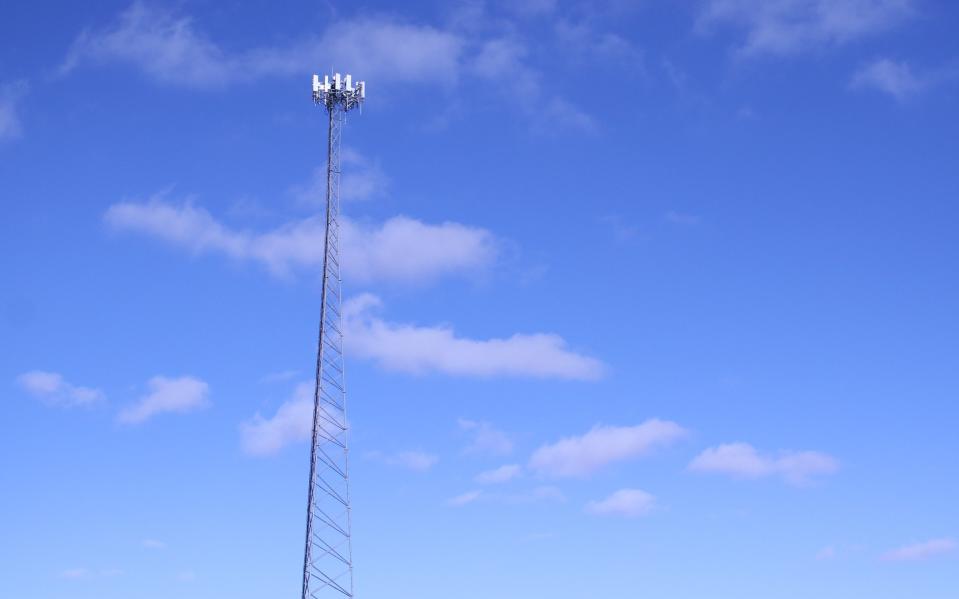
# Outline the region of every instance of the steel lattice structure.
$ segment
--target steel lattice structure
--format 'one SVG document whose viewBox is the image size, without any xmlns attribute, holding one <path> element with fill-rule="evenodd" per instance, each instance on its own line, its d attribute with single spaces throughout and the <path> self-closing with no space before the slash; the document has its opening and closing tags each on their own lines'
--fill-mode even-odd
<svg viewBox="0 0 959 599">
<path fill-rule="evenodd" d="M 317 356 L 306 533 L 302 588 L 302 599 L 319 599 L 327 597 L 353 597 L 351 526 L 348 456 L 348 430 L 341 316 L 342 291 L 339 256 L 339 224 L 340 141 L 346 112 L 361 105 L 365 96 L 365 83 L 359 81 L 354 88 L 350 74 L 342 79 L 337 72 L 331 81 L 327 75 L 322 82 L 317 75 L 313 75 L 313 101 L 326 108 L 329 117 L 325 237 L 320 318 Z"/>
</svg>

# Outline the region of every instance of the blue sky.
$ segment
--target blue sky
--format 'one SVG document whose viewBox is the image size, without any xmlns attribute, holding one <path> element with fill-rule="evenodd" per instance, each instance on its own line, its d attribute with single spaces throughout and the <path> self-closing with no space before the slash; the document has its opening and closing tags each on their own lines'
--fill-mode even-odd
<svg viewBox="0 0 959 599">
<path fill-rule="evenodd" d="M 930 0 L 734 0 L 601 2 L 491 1 L 414 4 L 219 2 L 6 3 L 0 11 L 0 290 L 2 434 L 0 438 L 0 597 L 114 598 L 298 597 L 308 468 L 309 386 L 318 314 L 319 223 L 326 122 L 310 99 L 310 75 L 334 68 L 368 81 L 367 104 L 347 124 L 344 146 L 344 257 L 356 589 L 360 597 L 528 597 L 950 598 L 959 593 L 959 389 L 958 170 L 959 9 Z"/>
</svg>

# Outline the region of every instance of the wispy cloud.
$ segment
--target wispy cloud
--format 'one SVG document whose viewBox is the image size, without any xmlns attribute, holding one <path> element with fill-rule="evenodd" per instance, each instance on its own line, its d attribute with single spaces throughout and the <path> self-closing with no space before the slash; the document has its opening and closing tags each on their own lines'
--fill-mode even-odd
<svg viewBox="0 0 959 599">
<path fill-rule="evenodd" d="M 346 201 L 364 201 L 384 196 L 389 188 L 390 180 L 377 162 L 366 157 L 354 150 L 344 149 L 340 155 L 341 169 L 340 198 Z M 314 169 L 310 179 L 305 185 L 294 186 L 291 191 L 294 197 L 303 205 L 316 207 L 325 205 L 327 185 L 325 164 Z"/>
<path fill-rule="evenodd" d="M 915 75 L 910 65 L 903 61 L 895 61 L 883 58 L 875 61 L 863 67 L 854 74 L 851 83 L 852 88 L 872 88 L 888 94 L 901 101 L 920 92 L 925 88 L 926 84 Z"/>
<path fill-rule="evenodd" d="M 210 403 L 208 398 L 209 392 L 209 387 L 207 383 L 194 377 L 186 376 L 175 378 L 169 378 L 161 376 L 155 376 L 148 381 L 149 393 L 141 398 L 135 403 L 122 410 L 118 416 L 119 422 L 127 424 L 136 424 L 141 423 L 159 414 L 166 413 L 187 413 L 207 407 Z"/>
<path fill-rule="evenodd" d="M 451 83 L 456 80 L 463 42 L 457 35 L 427 26 L 412 25 L 384 18 L 365 18 L 333 22 L 320 36 L 305 36 L 286 45 L 270 47 L 256 47 L 238 51 L 227 50 L 204 33 L 190 17 L 164 8 L 156 8 L 144 2 L 135 2 L 108 25 L 84 31 L 73 43 L 60 69 L 64 75 L 84 65 L 123 64 L 138 68 L 157 83 L 199 88 L 222 88 L 229 84 L 241 84 L 272 76 L 301 76 L 322 64 L 333 64 L 378 81 L 431 82 Z"/>
<path fill-rule="evenodd" d="M 754 447 L 746 443 L 729 443 L 706 449 L 689 463 L 689 470 L 697 472 L 726 474 L 738 478 L 757 478 L 773 476 L 779 476 L 792 485 L 801 486 L 812 482 L 816 477 L 834 474 L 839 470 L 839 462 L 832 456 L 817 451 L 782 451 L 775 455 L 760 454 Z"/>
<path fill-rule="evenodd" d="M 888 95 L 901 103 L 940 86 L 959 80 L 959 70 L 955 63 L 940 68 L 926 69 L 917 69 L 904 60 L 895 60 L 888 58 L 879 58 L 863 66 L 855 72 L 850 81 L 850 87 L 854 89 L 870 89 L 879 91 Z"/>
<path fill-rule="evenodd" d="M 437 372 L 451 375 L 485 377 L 501 376 L 593 380 L 603 376 L 604 366 L 598 360 L 569 350 L 565 341 L 556 334 L 515 334 L 509 338 L 480 340 L 457 337 L 453 330 L 444 326 L 423 327 L 409 324 L 390 323 L 376 316 L 375 312 L 381 305 L 381 300 L 370 294 L 364 294 L 346 301 L 343 307 L 344 329 L 348 352 L 353 355 L 372 359 L 388 370 L 418 374 Z"/>
<path fill-rule="evenodd" d="M 272 417 L 265 418 L 258 413 L 251 419 L 240 424 L 241 444 L 245 452 L 251 455 L 259 456 L 274 455 L 286 446 L 290 444 L 309 440 L 312 435 L 312 428 L 314 404 L 313 398 L 314 388 L 313 383 L 302 383 L 297 385 L 291 398 L 280 406 Z"/>
<path fill-rule="evenodd" d="M 472 440 L 466 449 L 466 453 L 483 454 L 501 456 L 510 454 L 513 449 L 513 443 L 510 437 L 504 432 L 495 428 L 492 424 L 482 421 L 476 421 L 462 418 L 458 420 L 459 428 L 472 434 Z"/>
<path fill-rule="evenodd" d="M 686 436 L 687 431 L 674 422 L 651 419 L 639 425 L 622 427 L 612 426 L 597 426 L 582 436 L 567 437 L 555 443 L 542 446 L 534 452 L 529 461 L 529 468 L 536 473 L 551 477 L 585 477 L 610 464 L 640 457 L 659 447 L 671 444 Z"/>
<path fill-rule="evenodd" d="M 382 225 L 369 226 L 342 219 L 343 259 L 344 268 L 351 276 L 360 281 L 383 280 L 418 282 L 439 277 L 480 271 L 493 263 L 498 255 L 497 241 L 489 231 L 452 222 L 428 224 L 402 215 L 388 219 Z"/>
<path fill-rule="evenodd" d="M 642 231 L 640 227 L 621 216 L 616 214 L 610 214 L 601 217 L 598 219 L 603 225 L 608 226 L 614 239 L 620 243 L 625 243 L 630 241 L 639 237 Z"/>
<path fill-rule="evenodd" d="M 299 370 L 288 369 L 269 373 L 260 378 L 260 383 L 273 383 L 290 381 L 291 380 L 299 375 Z"/>
<path fill-rule="evenodd" d="M 472 17 L 484 22 L 465 28 L 453 26 L 446 29 L 381 16 L 334 20 L 320 35 L 305 35 L 282 44 L 235 49 L 217 43 L 189 15 L 137 0 L 107 25 L 88 29 L 75 39 L 58 71 L 64 75 L 86 66 L 119 64 L 135 68 L 159 84 L 204 89 L 224 89 L 229 85 L 241 85 L 272 77 L 299 77 L 329 63 L 385 88 L 397 83 L 432 83 L 451 91 L 464 75 L 474 80 L 501 81 L 506 77 L 512 82 L 504 99 L 519 106 L 537 129 L 549 131 L 564 129 L 581 132 L 596 130 L 595 119 L 566 99 L 543 91 L 541 74 L 526 62 L 527 47 L 515 34 L 516 28 L 499 24 L 493 28 L 486 17 Z M 622 39 L 609 33 L 593 41 L 589 46 L 619 52 L 629 45 Z"/>
<path fill-rule="evenodd" d="M 454 497 L 448 500 L 447 504 L 454 507 L 461 507 L 474 502 L 480 498 L 482 494 L 482 492 L 478 490 L 473 490 Z"/>
<path fill-rule="evenodd" d="M 112 578 L 123 574 L 122 570 L 115 568 L 110 568 L 99 570 L 94 570 L 82 567 L 65 569 L 58 574 L 60 578 L 71 580 L 77 580 L 95 578 Z"/>
<path fill-rule="evenodd" d="M 183 583 L 191 583 L 195 581 L 197 577 L 194 571 L 190 570 L 185 570 L 177 573 L 176 578 L 177 581 Z"/>
<path fill-rule="evenodd" d="M 413 451 L 404 451 L 392 453 L 371 452 L 369 456 L 386 464 L 399 467 L 416 472 L 425 472 L 429 470 L 439 462 L 439 457 L 434 454 L 415 450 Z"/>
<path fill-rule="evenodd" d="M 702 219 L 696 215 L 688 213 L 676 211 L 667 211 L 664 215 L 664 220 L 671 224 L 683 226 L 694 226 L 700 224 Z"/>
<path fill-rule="evenodd" d="M 553 132 L 557 126 L 567 129 L 576 130 L 585 133 L 595 133 L 598 128 L 595 118 L 570 101 L 557 95 L 547 100 L 538 114 L 545 119 L 545 123 L 538 124 L 539 129 L 546 128 Z"/>
<path fill-rule="evenodd" d="M 588 20 L 578 19 L 560 19 L 555 24 L 554 31 L 563 51 L 569 53 L 579 64 L 590 64 L 586 61 L 606 65 L 613 63 L 628 66 L 628 71 L 641 73 L 645 71 L 643 52 L 627 39 L 615 33 L 599 30 Z"/>
<path fill-rule="evenodd" d="M 19 106 L 29 87 L 26 81 L 20 80 L 0 85 L 0 142 L 20 137 L 22 133 L 22 125 L 19 113 Z"/>
<path fill-rule="evenodd" d="M 491 484 L 498 484 L 505 483 L 522 475 L 523 470 L 521 465 L 515 464 L 508 464 L 495 469 L 483 472 L 477 475 L 474 480 L 478 483 L 486 485 Z"/>
<path fill-rule="evenodd" d="M 61 407 L 88 407 L 103 401 L 105 396 L 99 389 L 75 385 L 66 381 L 61 374 L 47 371 L 35 370 L 20 374 L 16 380 L 21 388 L 47 405 Z"/>
<path fill-rule="evenodd" d="M 888 551 L 880 557 L 885 561 L 919 561 L 953 552 L 957 549 L 957 542 L 951 538 L 940 538 L 907 545 Z"/>
<path fill-rule="evenodd" d="M 163 542 L 156 539 L 144 539 L 141 544 L 144 548 L 154 550 L 159 550 L 167 548 L 167 544 Z"/>
<path fill-rule="evenodd" d="M 606 516 L 617 516 L 633 518 L 647 515 L 655 508 L 655 498 L 650 494 L 639 489 L 621 489 L 602 500 L 589 502 L 586 506 L 586 511 L 591 514 Z"/>
<path fill-rule="evenodd" d="M 916 13 L 916 2 L 912 0 L 707 0 L 702 6 L 697 22 L 698 30 L 705 31 L 723 25 L 729 25 L 745 31 L 745 39 L 739 47 L 740 54 L 746 56 L 791 54 L 839 45 L 891 29 Z"/>
<path fill-rule="evenodd" d="M 513 506 L 546 503 L 561 503 L 566 501 L 565 495 L 557 487 L 543 485 L 519 492 L 499 493 L 477 490 L 471 491 L 455 497 L 447 501 L 448 505 L 458 507 L 479 501 L 496 504 Z"/>
<path fill-rule="evenodd" d="M 815 559 L 821 561 L 835 559 L 837 552 L 834 546 L 826 546 L 816 553 Z"/>
<path fill-rule="evenodd" d="M 516 15 L 526 17 L 542 16 L 552 14 L 556 9 L 558 4 L 558 0 L 515 0 L 504 3 L 504 8 Z"/>
<path fill-rule="evenodd" d="M 472 74 L 480 79 L 492 82 L 495 89 L 502 91 L 515 106 L 525 112 L 534 129 L 553 132 L 562 129 L 591 133 L 595 132 L 597 126 L 594 118 L 565 98 L 549 94 L 543 89 L 541 73 L 528 64 L 526 58 L 528 51 L 526 44 L 514 35 L 486 39 L 480 43 L 479 48 L 470 65 Z M 499 84 L 505 80 L 511 81 L 509 87 Z"/>
<path fill-rule="evenodd" d="M 87 577 L 91 575 L 90 569 L 84 568 L 70 568 L 64 570 L 60 572 L 60 577 L 66 579 L 79 579 Z"/>
<path fill-rule="evenodd" d="M 196 254 L 219 253 L 234 259 L 258 262 L 276 275 L 284 276 L 299 270 L 317 271 L 322 268 L 325 220 L 318 216 L 291 222 L 267 232 L 252 232 L 233 229 L 217 220 L 207 211 L 188 202 L 179 204 L 167 202 L 160 194 L 144 202 L 123 202 L 112 205 L 104 215 L 105 222 L 116 230 L 146 234 Z M 379 225 L 365 225 L 341 218 L 341 253 L 344 269 L 354 281 L 378 280 L 419 282 L 442 276 L 477 271 L 490 265 L 497 257 L 497 244 L 492 234 L 486 230 L 449 222 L 433 225 L 403 216 L 396 216 Z"/>
</svg>

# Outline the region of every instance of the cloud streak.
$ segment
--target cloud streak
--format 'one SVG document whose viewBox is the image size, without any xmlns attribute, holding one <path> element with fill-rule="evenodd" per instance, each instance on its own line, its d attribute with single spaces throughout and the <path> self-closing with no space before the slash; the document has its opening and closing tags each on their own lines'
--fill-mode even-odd
<svg viewBox="0 0 959 599">
<path fill-rule="evenodd" d="M 425 472 L 429 470 L 439 462 L 439 457 L 433 454 L 421 451 L 402 451 L 390 454 L 383 454 L 378 452 L 370 453 L 371 457 L 379 460 L 388 465 L 394 466 L 417 472 Z"/>
<path fill-rule="evenodd" d="M 0 142 L 19 138 L 22 134 L 22 125 L 19 113 L 19 105 L 29 88 L 26 81 L 20 80 L 0 85 Z"/>
<path fill-rule="evenodd" d="M 497 429 L 489 423 L 460 418 L 458 422 L 459 428 L 472 434 L 472 440 L 466 449 L 467 453 L 501 456 L 510 454 L 513 449 L 513 442 L 506 433 Z"/>
<path fill-rule="evenodd" d="M 540 73 L 526 64 L 527 46 L 513 34 L 515 27 L 493 26 L 501 35 L 485 38 L 454 27 L 443 29 L 381 16 L 334 20 L 320 35 L 306 35 L 283 44 L 231 50 L 213 40 L 187 15 L 136 1 L 106 26 L 84 30 L 74 41 L 58 70 L 63 76 L 85 66 L 122 65 L 137 69 L 158 84 L 214 91 L 275 77 L 300 77 L 315 70 L 317 65 L 331 65 L 386 88 L 394 84 L 428 83 L 452 90 L 464 74 L 476 81 L 500 81 L 509 76 L 512 91 L 503 98 L 515 106 L 517 98 L 528 119 L 535 120 L 534 128 L 550 131 L 561 128 L 590 133 L 597 128 L 594 119 L 566 99 L 543 92 Z M 628 44 L 621 38 L 610 35 L 588 45 L 621 52 Z"/>
<path fill-rule="evenodd" d="M 486 40 L 479 44 L 479 50 L 470 63 L 470 72 L 479 79 L 491 82 L 495 88 L 507 94 L 509 101 L 524 111 L 534 128 L 545 131 L 554 131 L 560 128 L 593 134 L 597 128 L 594 118 L 561 96 L 549 96 L 543 89 L 540 73 L 528 65 L 526 59 L 528 52 L 526 45 L 514 37 L 500 37 Z M 500 85 L 503 80 L 510 80 L 510 85 L 504 88 Z"/>
<path fill-rule="evenodd" d="M 456 376 L 489 377 L 495 376 L 595 380 L 603 375 L 605 368 L 599 360 L 569 350 L 565 341 L 556 334 L 515 334 L 508 338 L 479 340 L 458 337 L 451 328 L 443 326 L 428 327 L 387 322 L 376 316 L 376 311 L 383 304 L 375 295 L 363 294 L 345 302 L 343 308 L 345 344 L 347 352 L 356 356 L 371 359 L 387 370 L 416 374 L 435 372 Z"/>
<path fill-rule="evenodd" d="M 736 478 L 753 479 L 774 476 L 780 477 L 790 484 L 797 486 L 801 486 L 811 483 L 816 477 L 834 474 L 839 471 L 839 462 L 833 457 L 823 453 L 814 451 L 802 451 L 798 452 L 784 451 L 774 456 L 761 454 L 752 446 L 746 443 L 729 443 L 706 449 L 689 464 L 688 469 L 695 472 L 723 474 Z"/>
<path fill-rule="evenodd" d="M 955 82 L 959 77 L 959 70 L 955 63 L 938 68 L 916 70 L 907 61 L 879 58 L 861 67 L 851 78 L 849 86 L 853 89 L 871 89 L 887 94 L 899 102 L 903 102 L 943 85 Z"/>
<path fill-rule="evenodd" d="M 209 406 L 209 385 L 202 380 L 188 376 L 176 378 L 169 378 L 161 376 L 155 376 L 148 381 L 149 393 L 133 404 L 122 410 L 117 417 L 120 422 L 126 424 L 137 424 L 142 423 L 157 415 L 165 413 L 189 413 Z"/>
<path fill-rule="evenodd" d="M 911 0 L 710 0 L 704 2 L 697 20 L 697 27 L 701 32 L 720 26 L 729 25 L 745 31 L 745 38 L 738 52 L 744 56 L 775 55 L 788 55 L 825 47 L 837 46 L 891 29 L 915 13 L 915 2 Z"/>
<path fill-rule="evenodd" d="M 914 74 L 909 64 L 903 61 L 895 61 L 888 59 L 879 59 L 863 67 L 855 73 L 850 84 L 854 88 L 870 88 L 878 90 L 893 96 L 897 101 L 902 101 L 921 92 L 927 85 Z"/>
<path fill-rule="evenodd" d="M 38 370 L 34 370 L 19 375 L 16 380 L 19 386 L 25 391 L 47 405 L 66 408 L 79 407 L 88 407 L 101 402 L 105 399 L 103 392 L 98 389 L 75 385 L 68 382 L 58 373 Z"/>
<path fill-rule="evenodd" d="M 217 220 L 207 211 L 188 202 L 179 204 L 168 202 L 160 194 L 144 202 L 120 202 L 109 207 L 104 216 L 105 223 L 115 230 L 143 234 L 185 249 L 194 254 L 217 253 L 234 259 L 258 262 L 276 276 L 287 276 L 296 271 L 319 271 L 322 267 L 325 221 L 319 216 L 293 221 L 267 232 L 255 232 L 233 229 Z M 344 270 L 353 280 L 366 282 L 373 281 L 421 282 L 439 277 L 481 270 L 496 260 L 498 243 L 489 231 L 452 222 L 429 224 L 404 216 L 395 216 L 378 225 L 362 224 L 340 217 L 341 243 L 339 248 Z"/>
<path fill-rule="evenodd" d="M 523 471 L 522 467 L 517 464 L 508 464 L 495 469 L 483 472 L 474 477 L 476 482 L 484 485 L 505 483 L 521 476 Z"/>
<path fill-rule="evenodd" d="M 641 457 L 660 447 L 667 446 L 685 437 L 689 433 L 675 422 L 651 419 L 635 426 L 597 426 L 583 435 L 564 438 L 555 443 L 542 446 L 535 451 L 528 462 L 530 470 L 544 476 L 556 478 L 575 477 L 585 477 L 611 464 Z"/>
<path fill-rule="evenodd" d="M 589 502 L 585 509 L 587 513 L 603 516 L 615 516 L 633 518 L 647 515 L 655 508 L 655 498 L 650 494 L 639 489 L 621 489 L 602 500 Z"/>
<path fill-rule="evenodd" d="M 341 169 L 340 198 L 345 201 L 363 201 L 384 196 L 389 188 L 390 181 L 378 163 L 353 150 L 343 149 L 340 154 Z M 293 187 L 292 194 L 301 204 L 313 207 L 325 207 L 327 184 L 327 175 L 325 162 L 324 165 L 315 168 L 308 183 Z"/>
<path fill-rule="evenodd" d="M 452 498 L 447 501 L 447 505 L 454 507 L 461 507 L 477 501 L 482 495 L 482 491 L 474 490 L 459 495 Z"/>
<path fill-rule="evenodd" d="M 940 538 L 903 546 L 889 551 L 882 555 L 881 559 L 885 561 L 919 561 L 943 555 L 955 551 L 958 545 L 954 539 L 948 538 Z"/>
<path fill-rule="evenodd" d="M 304 37 L 285 46 L 253 48 L 241 51 L 228 51 L 207 36 L 190 17 L 166 10 L 154 8 L 143 2 L 135 2 L 106 27 L 86 30 L 75 40 L 60 67 L 61 74 L 67 74 L 85 65 L 120 64 L 135 67 L 160 84 L 207 89 L 223 88 L 229 84 L 242 84 L 268 77 L 297 76 L 311 72 L 319 64 L 333 64 L 376 81 L 429 82 L 453 83 L 456 79 L 463 42 L 458 36 L 426 26 L 418 26 L 382 18 L 365 18 L 333 22 L 321 36 Z"/>
</svg>

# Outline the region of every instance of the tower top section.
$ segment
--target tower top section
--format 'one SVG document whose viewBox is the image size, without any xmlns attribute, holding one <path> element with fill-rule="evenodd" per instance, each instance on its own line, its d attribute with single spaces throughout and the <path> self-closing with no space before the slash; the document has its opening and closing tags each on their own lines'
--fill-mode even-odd
<svg viewBox="0 0 959 599">
<path fill-rule="evenodd" d="M 339 106 L 346 111 L 361 105 L 365 98 L 365 81 L 353 82 L 350 73 L 343 76 L 339 73 L 335 73 L 331 76 L 325 74 L 322 79 L 317 74 L 313 75 L 312 85 L 314 102 L 325 106 L 331 110 Z"/>
</svg>

